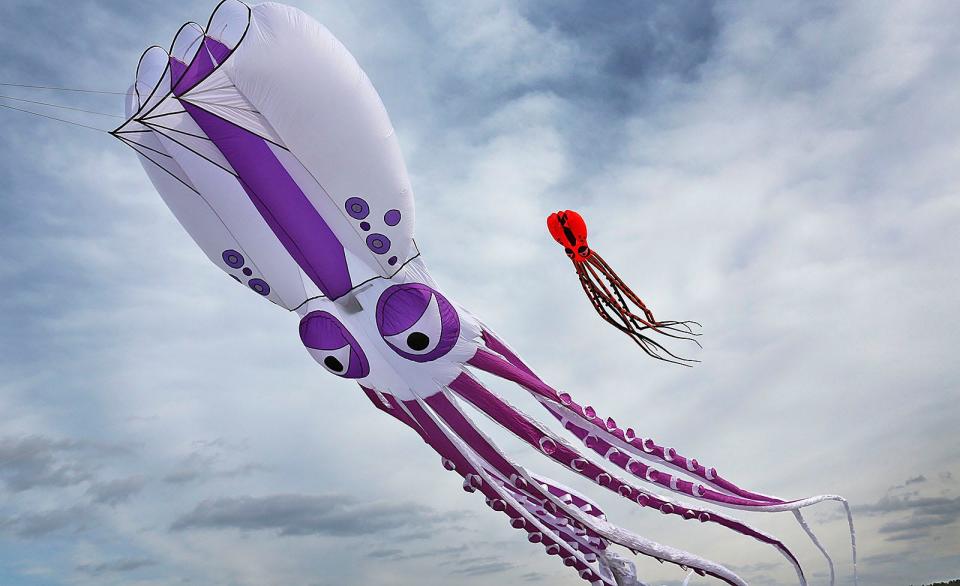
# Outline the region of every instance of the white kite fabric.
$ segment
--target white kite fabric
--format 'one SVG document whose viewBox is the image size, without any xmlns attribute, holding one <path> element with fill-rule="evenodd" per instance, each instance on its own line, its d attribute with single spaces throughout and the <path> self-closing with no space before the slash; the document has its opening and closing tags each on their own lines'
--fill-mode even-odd
<svg viewBox="0 0 960 586">
<path fill-rule="evenodd" d="M 249 6 L 235 0 L 224 0 L 205 24 L 183 24 L 169 49 L 153 46 L 142 54 L 126 103 L 127 120 L 111 133 L 135 150 L 157 191 L 192 238 L 216 265 L 245 287 L 298 315 L 300 339 L 312 357 L 332 375 L 355 380 L 376 407 L 413 429 L 440 456 L 443 466 L 461 476 L 465 491 L 482 494 L 490 508 L 507 516 L 509 523 L 592 585 L 627 586 L 641 584 L 633 563 L 613 550 L 614 545 L 732 584 L 748 583 L 723 565 L 650 540 L 610 521 L 594 501 L 551 479 L 537 475 L 507 456 L 470 418 L 463 406 L 469 405 L 574 474 L 590 479 L 601 490 L 687 522 L 718 524 L 743 537 L 776 549 L 795 570 L 799 584 L 808 583 L 797 558 L 780 540 L 713 508 L 760 512 L 792 511 L 827 562 L 834 583 L 834 564 L 798 510 L 826 499 L 843 503 L 849 521 L 856 578 L 856 554 L 852 520 L 845 500 L 831 495 L 789 501 L 742 489 L 711 468 L 603 417 L 542 380 L 489 328 L 443 293 L 428 272 L 415 244 L 413 192 L 394 131 L 377 91 L 349 52 L 328 30 L 298 9 L 274 3 Z M 582 446 L 573 445 L 552 429 L 513 407 L 474 377 L 481 371 L 526 389 Z"/>
</svg>

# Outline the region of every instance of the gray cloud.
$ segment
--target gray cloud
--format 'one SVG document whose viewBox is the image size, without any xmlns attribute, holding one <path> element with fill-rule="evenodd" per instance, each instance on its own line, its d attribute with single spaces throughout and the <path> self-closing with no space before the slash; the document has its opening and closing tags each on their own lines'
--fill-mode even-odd
<svg viewBox="0 0 960 586">
<path fill-rule="evenodd" d="M 146 479 L 142 476 L 137 475 L 124 478 L 120 478 L 102 482 L 96 482 L 90 485 L 87 492 L 95 503 L 113 506 L 127 501 L 133 496 L 140 492 L 146 484 Z"/>
<path fill-rule="evenodd" d="M 459 546 L 455 546 L 434 548 L 423 551 L 409 553 L 399 548 L 393 548 L 375 549 L 368 552 L 365 556 L 374 559 L 384 559 L 392 561 L 412 560 L 426 558 L 436 557 L 440 558 L 457 557 L 470 550 L 465 544 Z M 397 541 L 406 541 L 409 539 L 404 536 Z M 439 562 L 443 564 L 451 563 L 447 560 Z"/>
<path fill-rule="evenodd" d="M 465 564 L 450 572 L 452 575 L 475 576 L 481 576 L 489 574 L 505 572 L 516 567 L 515 563 L 500 561 L 490 561 L 481 563 Z"/>
<path fill-rule="evenodd" d="M 213 440 L 198 440 L 193 442 L 193 450 L 179 461 L 174 470 L 161 477 L 164 482 L 175 484 L 182 484 L 205 481 L 216 478 L 229 478 L 243 476 L 266 470 L 266 466 L 253 462 L 230 463 L 231 456 L 238 453 L 242 453 L 246 448 L 245 444 L 233 445 L 220 438 Z"/>
<path fill-rule="evenodd" d="M 237 529 L 246 531 L 271 530 L 285 536 L 320 535 L 347 537 L 375 534 L 381 532 L 420 526 L 433 526 L 457 519 L 458 515 L 442 515 L 423 505 L 412 503 L 364 503 L 345 495 L 310 496 L 306 495 L 286 494 L 261 497 L 218 498 L 201 502 L 190 512 L 177 519 L 172 526 L 173 530 L 196 529 Z"/>
<path fill-rule="evenodd" d="M 873 504 L 855 506 L 854 511 L 859 514 L 886 516 L 898 513 L 910 513 L 907 518 L 886 522 L 879 529 L 880 534 L 890 534 L 886 539 L 890 541 L 908 541 L 927 536 L 929 529 L 950 525 L 960 519 L 960 497 L 921 497 L 910 494 L 901 496 L 888 495 Z"/>
<path fill-rule="evenodd" d="M 0 531 L 8 532 L 25 539 L 34 539 L 57 533 L 75 532 L 84 529 L 91 518 L 91 512 L 88 508 L 78 505 L 72 507 L 20 514 L 5 518 L 0 518 Z"/>
<path fill-rule="evenodd" d="M 84 447 L 81 443 L 69 440 L 58 440 L 42 436 L 33 435 L 27 436 L 0 438 L 0 479 L 10 491 L 19 492 L 39 487 L 61 487 L 75 485 L 90 479 L 93 473 L 89 465 L 78 460 L 78 454 Z"/>
<path fill-rule="evenodd" d="M 731 567 L 739 572 L 746 574 L 751 574 L 761 572 L 767 572 L 778 568 L 781 564 L 770 562 L 760 562 L 756 563 L 741 565 L 735 565 Z"/>
<path fill-rule="evenodd" d="M 140 569 L 156 565 L 157 561 L 147 558 L 123 558 L 94 564 L 83 564 L 77 565 L 75 569 L 80 572 L 94 576 L 101 576 L 111 574 L 131 572 Z"/>
</svg>

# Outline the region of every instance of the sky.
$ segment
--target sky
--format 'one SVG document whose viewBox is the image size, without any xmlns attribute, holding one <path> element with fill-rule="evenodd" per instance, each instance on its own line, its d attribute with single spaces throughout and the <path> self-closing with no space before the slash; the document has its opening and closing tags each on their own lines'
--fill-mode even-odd
<svg viewBox="0 0 960 586">
<path fill-rule="evenodd" d="M 416 194 L 418 248 L 444 291 L 494 328 L 550 382 L 661 443 L 709 463 L 742 486 L 786 498 L 833 492 L 849 498 L 856 520 L 862 585 L 902 586 L 960 577 L 960 360 L 960 271 L 960 4 L 953 2 L 600 2 L 297 1 L 355 54 L 380 93 L 399 136 Z M 207 261 L 162 203 L 130 150 L 107 135 L 0 108 L 0 528 L 0 583 L 14 585 L 437 585 L 581 585 L 580 579 L 487 510 L 410 430 L 373 408 L 354 384 L 328 375 L 300 347 L 294 316 L 235 285 Z M 125 92 L 144 47 L 168 43 L 183 21 L 205 22 L 216 2 L 6 0 L 0 4 L 0 82 Z M 594 315 L 567 260 L 545 230 L 544 217 L 559 209 L 579 209 L 591 227 L 591 243 L 660 316 L 703 323 L 701 363 L 689 369 L 653 361 Z M 642 535 L 723 562 L 755 585 L 795 584 L 792 570 L 770 549 L 718 530 L 639 509 L 566 476 L 513 438 L 491 430 L 507 454 L 596 498 L 612 520 Z M 814 584 L 827 584 L 825 564 L 789 515 L 742 514 L 752 523 L 779 536 L 798 554 Z M 807 515 L 837 563 L 840 584 L 852 583 L 846 528 L 838 506 L 823 503 Z M 52 92 L 0 86 L 0 94 L 121 115 L 120 95 Z M 4 103 L 108 129 L 122 120 L 0 99 Z M 637 558 L 639 575 L 650 584 L 678 585 L 686 575 L 677 568 Z M 496 389 L 526 411 L 537 406 L 505 383 Z"/>
</svg>

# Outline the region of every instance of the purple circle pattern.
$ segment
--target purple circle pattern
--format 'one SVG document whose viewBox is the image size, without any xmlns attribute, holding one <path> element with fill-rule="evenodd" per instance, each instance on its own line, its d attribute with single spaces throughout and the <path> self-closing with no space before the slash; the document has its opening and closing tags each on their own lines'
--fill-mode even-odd
<svg viewBox="0 0 960 586">
<path fill-rule="evenodd" d="M 391 244 L 389 239 L 384 235 L 377 233 L 373 233 L 367 236 L 366 243 L 369 249 L 375 253 L 381 255 L 387 253 L 390 249 Z"/>
<path fill-rule="evenodd" d="M 447 299 L 438 292 L 425 285 L 417 283 L 406 283 L 391 286 L 382 293 L 378 301 L 376 311 L 376 320 L 379 331 L 387 343 L 397 354 L 406 359 L 421 363 L 435 360 L 447 354 L 455 346 L 460 334 L 460 321 L 457 312 Z M 441 332 L 419 332 L 433 339 L 439 338 L 436 347 L 426 354 L 412 354 L 390 342 L 386 337 L 404 333 L 418 322 L 428 308 L 432 298 L 436 298 L 440 316 Z"/>
<path fill-rule="evenodd" d="M 346 212 L 353 218 L 359 220 L 366 218 L 369 214 L 369 205 L 365 200 L 359 197 L 351 197 L 346 200 L 345 207 Z"/>
<path fill-rule="evenodd" d="M 268 296 L 271 290 L 269 284 L 265 281 L 261 279 L 257 278 L 252 278 L 248 283 L 249 287 L 259 294 L 264 296 Z"/>
<path fill-rule="evenodd" d="M 391 209 L 384 214 L 384 222 L 389 226 L 395 226 L 400 223 L 401 217 L 401 212 L 396 209 Z"/>
<path fill-rule="evenodd" d="M 222 252 L 222 258 L 227 265 L 232 268 L 237 269 L 244 265 L 244 257 L 238 252 L 232 249 L 228 249 Z"/>
</svg>

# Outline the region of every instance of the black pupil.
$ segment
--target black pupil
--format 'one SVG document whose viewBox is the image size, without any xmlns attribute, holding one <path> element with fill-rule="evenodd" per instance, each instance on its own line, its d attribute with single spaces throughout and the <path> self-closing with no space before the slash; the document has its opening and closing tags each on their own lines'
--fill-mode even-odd
<svg viewBox="0 0 960 586">
<path fill-rule="evenodd" d="M 332 356 L 327 356 L 323 361 L 326 366 L 333 371 L 337 372 L 341 372 L 345 369 L 342 364 L 336 357 Z"/>
<path fill-rule="evenodd" d="M 408 336 L 406 341 L 408 346 L 412 349 L 418 351 L 424 350 L 430 343 L 429 337 L 421 332 L 413 332 Z"/>
</svg>

